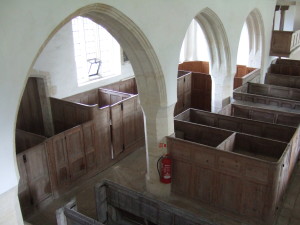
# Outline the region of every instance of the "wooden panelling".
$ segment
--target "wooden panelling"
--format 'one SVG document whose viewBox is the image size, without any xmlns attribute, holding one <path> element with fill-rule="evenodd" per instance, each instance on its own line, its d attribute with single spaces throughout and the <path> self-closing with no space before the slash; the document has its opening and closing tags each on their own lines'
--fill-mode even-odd
<svg viewBox="0 0 300 225">
<path fill-rule="evenodd" d="M 18 114 L 16 127 L 19 129 L 33 133 L 41 135 L 45 135 L 44 125 L 40 99 L 38 89 L 37 82 L 36 78 L 30 77 L 27 82 L 22 98 Z"/>
<path fill-rule="evenodd" d="M 136 83 L 135 78 L 131 78 L 126 80 L 118 82 L 108 85 L 102 87 L 102 88 L 125 93 L 134 94 L 138 94 L 137 90 L 137 86 Z"/>
<path fill-rule="evenodd" d="M 259 83 L 260 81 L 261 70 L 259 69 L 248 67 L 245 68 L 242 74 L 240 70 L 239 69 L 239 65 L 237 65 L 237 73 L 234 78 L 234 89 L 235 89 L 247 83 L 248 82 Z"/>
<path fill-rule="evenodd" d="M 112 144 L 111 135 L 111 124 L 110 107 L 104 107 L 106 108 L 96 109 L 96 113 L 94 122 L 95 126 L 95 142 L 97 150 L 96 152 L 97 156 L 96 158 L 97 162 L 97 168 L 105 168 L 107 165 L 112 159 L 112 155 L 111 142 Z"/>
<path fill-rule="evenodd" d="M 47 151 L 51 165 L 51 171 L 53 171 L 52 176 L 52 181 L 55 186 L 55 189 L 65 184 L 69 181 L 71 176 L 70 173 L 69 165 L 68 160 L 68 155 L 66 142 L 65 133 L 61 133 L 54 136 L 46 141 Z"/>
<path fill-rule="evenodd" d="M 136 140 L 136 136 L 135 135 L 136 133 L 135 128 L 136 130 L 135 123 L 135 116 L 136 106 L 135 104 L 136 98 L 130 98 L 128 99 L 122 103 L 124 105 L 122 106 L 123 112 L 123 131 L 124 143 L 124 147 L 125 149 L 129 148 L 132 144 L 134 144 Z"/>
<path fill-rule="evenodd" d="M 267 224 L 272 224 L 278 206 L 284 193 L 290 172 L 291 163 L 298 159 L 292 159 L 289 155 L 293 152 L 298 155 L 299 154 L 297 148 L 292 148 L 285 143 L 237 133 L 230 136 L 225 140 L 216 148 L 186 140 L 180 138 L 168 137 L 167 140 L 168 150 L 174 161 L 174 170 L 172 179 L 176 182 L 172 182 L 172 192 L 191 198 L 196 199 L 206 204 L 247 217 L 249 219 Z M 179 121 L 175 121 L 175 131 L 180 124 L 180 130 L 195 132 L 198 129 L 207 129 L 208 134 L 210 131 L 209 127 L 192 124 L 176 123 Z M 299 131 L 298 130 L 291 140 L 299 137 Z M 279 176 L 286 176 L 281 180 Z M 184 175 L 189 173 L 189 177 Z"/>
<path fill-rule="evenodd" d="M 89 91 L 88 91 L 71 96 L 63 99 L 63 100 L 71 102 L 79 103 L 87 105 L 93 105 L 98 104 L 98 89 L 94 89 Z"/>
<path fill-rule="evenodd" d="M 188 61 L 190 62 L 186 62 L 179 64 L 178 69 L 181 70 L 190 71 L 200 73 L 209 74 L 209 62 L 201 61 Z"/>
<path fill-rule="evenodd" d="M 269 70 L 270 73 L 285 75 L 298 76 L 300 76 L 300 66 L 294 65 L 278 64 L 271 64 Z"/>
<path fill-rule="evenodd" d="M 20 170 L 21 178 L 19 195 L 24 209 L 24 213 L 32 211 L 33 204 L 38 203 L 42 201 L 52 194 L 57 195 L 63 193 L 72 185 L 91 176 L 113 164 L 144 144 L 144 130 L 143 113 L 137 95 L 119 92 L 128 90 L 134 93 L 136 92 L 136 87 L 134 79 L 130 79 L 124 83 L 120 82 L 114 87 L 118 87 L 118 91 L 102 89 L 96 89 L 82 93 L 63 99 L 50 98 L 54 123 L 56 134 L 48 139 L 42 136 L 19 130 L 16 131 L 16 138 L 17 152 L 21 152 L 17 158 Z M 41 141 L 45 149 L 39 152 L 33 151 L 32 156 L 30 153 L 30 167 L 26 167 L 22 163 L 24 160 L 23 156 L 31 147 L 36 148 Z M 50 165 L 48 170 L 48 165 L 41 166 L 46 163 Z M 28 183 L 28 178 L 34 181 Z"/>
<path fill-rule="evenodd" d="M 84 144 L 83 139 L 82 130 L 81 126 L 77 126 L 64 132 L 65 134 L 67 151 L 69 167 L 70 175 L 72 180 L 75 180 L 86 173 L 86 162 Z"/>
<path fill-rule="evenodd" d="M 223 110 L 219 112 L 220 114 L 250 119 L 266 122 L 270 122 L 276 124 L 285 125 L 287 126 L 298 127 L 298 126 L 300 122 L 300 115 L 297 113 L 293 113 L 268 109 L 249 106 L 234 103 L 230 105 L 230 107 Z"/>
<path fill-rule="evenodd" d="M 280 74 L 267 73 L 265 79 L 265 84 L 267 84 L 281 86 L 293 88 L 300 88 L 300 77 L 298 76 L 284 75 L 284 76 Z"/>
<path fill-rule="evenodd" d="M 271 44 L 270 55 L 273 56 L 289 57 L 289 56 L 291 52 L 291 44 L 293 32 L 283 31 L 273 31 L 272 36 Z"/>
<path fill-rule="evenodd" d="M 123 100 L 132 96 L 134 96 L 133 95 L 116 91 L 105 89 L 99 88 L 99 104 L 98 102 L 99 108 L 101 108 L 108 105 L 112 105 Z"/>
<path fill-rule="evenodd" d="M 87 171 L 90 171 L 96 169 L 97 165 L 97 150 L 95 134 L 95 129 L 93 121 L 92 121 L 82 124 L 82 132 L 83 136 L 84 150 L 86 158 L 86 167 Z"/>
<path fill-rule="evenodd" d="M 283 87 L 271 85 L 259 84 L 248 83 L 243 86 L 233 91 L 233 99 L 241 101 L 249 101 L 253 103 L 259 103 L 267 105 L 271 105 L 284 108 L 291 109 L 300 109 L 300 104 L 299 100 L 300 92 L 298 89 L 292 88 Z"/>
<path fill-rule="evenodd" d="M 177 101 L 174 112 L 174 115 L 176 115 L 191 107 L 191 93 L 192 74 L 189 72 L 187 72 L 181 71 L 178 75 L 179 78 L 177 80 Z"/>
<path fill-rule="evenodd" d="M 17 154 L 28 149 L 37 145 L 45 141 L 46 139 L 46 137 L 32 133 L 17 129 L 16 130 L 15 138 L 16 144 L 16 152 Z"/>
<path fill-rule="evenodd" d="M 33 200 L 31 196 L 29 187 L 26 169 L 24 161 L 23 154 L 18 154 L 16 158 L 19 171 L 20 178 L 18 186 L 18 194 L 21 210 L 22 208 L 22 213 L 24 217 L 25 217 L 30 214 L 33 209 Z"/>
<path fill-rule="evenodd" d="M 208 111 L 211 111 L 211 76 L 207 74 L 201 73 L 197 73 L 193 72 L 192 77 L 192 84 L 191 103 L 191 107 L 193 108 L 200 109 Z"/>
<path fill-rule="evenodd" d="M 138 96 L 134 96 L 124 100 L 115 104 L 110 107 L 111 111 L 112 134 L 113 156 L 115 157 L 124 151 L 126 151 L 136 144 L 144 137 L 143 124 L 143 118 L 142 114 L 141 109 L 138 103 Z"/>
<path fill-rule="evenodd" d="M 120 103 L 111 106 L 111 113 L 112 133 L 112 138 L 113 152 L 113 156 L 114 158 L 118 156 L 121 152 L 125 150 L 123 132 L 123 116 L 122 107 L 123 109 L 122 103 Z"/>
<path fill-rule="evenodd" d="M 45 147 L 44 143 L 41 143 L 21 153 L 17 154 L 17 162 L 20 174 L 19 188 L 18 192 L 23 216 L 28 216 L 32 211 L 38 207 L 40 203 L 52 197 L 52 189 L 49 176 L 48 163 Z"/>
<path fill-rule="evenodd" d="M 276 64 L 282 64 L 296 66 L 300 66 L 300 61 L 298 60 L 287 59 L 283 59 L 277 58 L 276 60 Z"/>
<path fill-rule="evenodd" d="M 95 107 L 97 107 L 97 105 L 90 106 L 82 104 L 70 102 L 63 100 L 54 98 L 50 98 L 51 106 L 52 110 L 52 114 L 55 131 L 55 133 L 59 133 L 66 130 L 78 125 L 79 125 L 92 119 L 92 114 L 94 106 Z"/>
</svg>

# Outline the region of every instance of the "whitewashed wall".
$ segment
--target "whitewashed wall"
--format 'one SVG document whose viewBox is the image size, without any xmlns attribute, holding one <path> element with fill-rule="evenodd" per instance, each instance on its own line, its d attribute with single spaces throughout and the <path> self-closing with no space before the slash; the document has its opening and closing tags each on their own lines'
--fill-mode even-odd
<svg viewBox="0 0 300 225">
<path fill-rule="evenodd" d="M 64 0 L 41 1 L 29 0 L 25 1 L 17 0 L 1 2 L 0 13 L 0 28 L 1 32 L 0 63 L 1 72 L 0 81 L 0 96 L 2 104 L 0 106 L 0 135 L 1 139 L 0 154 L 0 224 L 16 224 L 15 220 L 22 224 L 15 191 L 18 184 L 19 177 L 15 161 L 14 135 L 17 112 L 26 80 L 40 52 L 44 47 L 49 36 L 64 19 L 80 8 L 89 4 L 97 2 L 111 5 L 125 14 L 138 26 L 148 39 L 160 63 L 164 76 L 166 94 L 166 108 L 176 102 L 176 77 L 180 51 L 185 32 L 193 17 L 203 9 L 207 7 L 216 13 L 222 22 L 228 38 L 229 48 L 231 55 L 231 67 L 235 67 L 238 45 L 241 31 L 246 18 L 255 7 L 261 12 L 265 30 L 264 34 L 265 38 L 263 59 L 264 63 L 263 72 L 270 61 L 268 56 L 274 9 L 275 0 L 205 0 L 201 1 L 197 0 L 167 0 L 163 1 L 159 0 L 146 1 L 134 0 L 85 0 Z M 60 86 L 65 84 L 67 79 L 63 78 L 54 85 Z M 12 204 L 6 204 L 10 198 Z M 52 59 L 48 59 L 49 63 L 53 63 Z"/>
</svg>

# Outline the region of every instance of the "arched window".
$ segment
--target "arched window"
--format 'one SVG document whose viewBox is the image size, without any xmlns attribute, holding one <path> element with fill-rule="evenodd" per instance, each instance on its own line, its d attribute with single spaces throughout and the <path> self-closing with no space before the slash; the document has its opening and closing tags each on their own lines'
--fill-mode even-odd
<svg viewBox="0 0 300 225">
<path fill-rule="evenodd" d="M 121 52 L 119 44 L 106 29 L 87 18 L 81 17 L 77 17 L 72 20 L 73 40 L 74 42 L 75 58 L 77 70 L 77 76 L 78 84 L 83 84 L 88 81 L 105 77 L 120 75 L 121 73 Z"/>
</svg>

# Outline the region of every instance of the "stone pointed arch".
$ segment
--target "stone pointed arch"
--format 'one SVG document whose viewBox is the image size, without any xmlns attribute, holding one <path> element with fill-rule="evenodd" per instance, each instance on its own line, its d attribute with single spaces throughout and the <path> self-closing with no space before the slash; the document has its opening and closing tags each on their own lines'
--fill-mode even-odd
<svg viewBox="0 0 300 225">
<path fill-rule="evenodd" d="M 79 9 L 66 18 L 63 22 L 59 24 L 44 43 L 39 52 L 40 53 L 49 41 L 56 33 L 60 29 L 67 23 L 77 16 L 82 16 L 90 19 L 96 23 L 106 28 L 111 34 L 120 44 L 125 51 L 132 64 L 136 79 L 141 103 L 148 101 L 151 101 L 152 106 L 155 107 L 165 106 L 167 104 L 166 87 L 162 69 L 156 54 L 151 44 L 138 26 L 128 17 L 120 11 L 111 6 L 99 3 L 94 3 L 96 4 L 89 5 Z"/>
<path fill-rule="evenodd" d="M 231 57 L 229 45 L 227 35 L 224 27 L 220 19 L 215 12 L 208 8 L 205 8 L 195 16 L 195 20 L 199 23 L 206 37 L 208 44 L 210 52 L 211 62 L 211 72 L 221 70 L 229 74 L 230 74 Z"/>
<path fill-rule="evenodd" d="M 210 54 L 210 72 L 212 80 L 211 110 L 214 112 L 217 112 L 222 109 L 224 105 L 228 104 L 230 100 L 232 85 L 230 81 L 232 76 L 231 61 L 231 54 L 227 35 L 224 27 L 220 19 L 215 12 L 208 8 L 206 8 L 201 11 L 195 16 L 195 20 L 199 23 L 206 37 L 209 48 Z"/>
<path fill-rule="evenodd" d="M 263 54 L 264 56 L 264 42 L 265 44 L 264 27 L 263 20 L 261 14 L 259 10 L 255 8 L 251 11 L 247 17 L 245 22 L 246 22 L 248 28 L 249 38 L 249 66 L 251 67 L 255 67 L 259 68 L 263 65 L 262 58 Z"/>
</svg>

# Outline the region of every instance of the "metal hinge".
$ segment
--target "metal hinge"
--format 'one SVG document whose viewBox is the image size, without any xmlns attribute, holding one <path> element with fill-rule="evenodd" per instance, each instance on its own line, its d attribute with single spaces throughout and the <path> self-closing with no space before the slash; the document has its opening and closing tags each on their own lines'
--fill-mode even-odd
<svg viewBox="0 0 300 225">
<path fill-rule="evenodd" d="M 121 103 L 121 109 L 123 112 L 123 103 Z"/>
<path fill-rule="evenodd" d="M 23 155 L 23 162 L 26 163 L 27 161 L 27 159 L 26 155 Z"/>
</svg>

